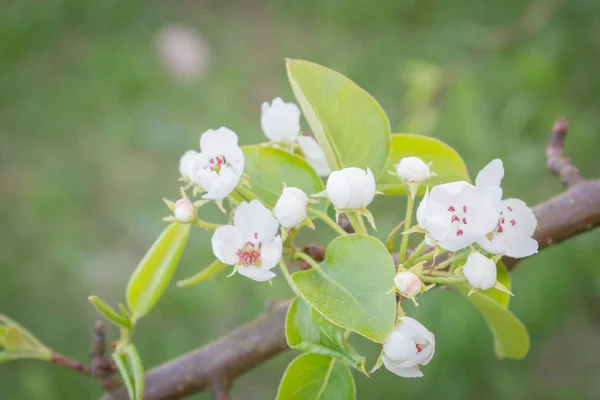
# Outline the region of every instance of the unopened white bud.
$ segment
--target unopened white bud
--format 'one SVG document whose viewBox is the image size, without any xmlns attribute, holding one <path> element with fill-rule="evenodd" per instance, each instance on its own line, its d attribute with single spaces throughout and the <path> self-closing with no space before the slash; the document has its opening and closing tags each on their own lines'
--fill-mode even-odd
<svg viewBox="0 0 600 400">
<path fill-rule="evenodd" d="M 494 261 L 477 252 L 473 252 L 468 258 L 463 268 L 463 273 L 468 282 L 475 288 L 485 290 L 493 287 L 497 278 L 497 270 Z"/>
<path fill-rule="evenodd" d="M 418 276 L 413 273 L 409 271 L 403 271 L 394 276 L 394 282 L 396 287 L 403 296 L 408 297 L 414 297 L 420 293 L 422 287 L 422 283 Z"/>
<path fill-rule="evenodd" d="M 401 159 L 399 163 L 396 166 L 396 171 L 398 175 L 404 182 L 409 183 L 420 183 L 425 181 L 430 178 L 432 174 L 428 165 L 421 159 L 417 157 L 406 157 Z"/>
<path fill-rule="evenodd" d="M 190 222 L 196 215 L 196 209 L 194 205 L 190 200 L 182 198 L 176 201 L 174 205 L 174 216 L 179 222 L 186 223 Z"/>
<path fill-rule="evenodd" d="M 298 226 L 306 219 L 307 213 L 307 207 L 309 199 L 305 192 L 300 189 L 293 187 L 285 187 L 274 208 L 274 214 L 282 227 L 290 229 Z"/>
<path fill-rule="evenodd" d="M 376 186 L 375 179 L 370 169 L 363 170 L 355 167 L 351 167 L 332 172 L 328 179 L 326 189 L 328 198 L 332 202 L 336 209 L 358 209 L 366 207 L 371 203 L 376 193 Z"/>
</svg>

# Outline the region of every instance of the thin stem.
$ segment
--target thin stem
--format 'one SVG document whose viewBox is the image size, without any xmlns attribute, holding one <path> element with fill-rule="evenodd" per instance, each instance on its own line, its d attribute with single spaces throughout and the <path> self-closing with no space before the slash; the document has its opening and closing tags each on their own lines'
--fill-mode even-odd
<svg viewBox="0 0 600 400">
<path fill-rule="evenodd" d="M 401 263 L 404 261 L 406 254 L 407 247 L 409 234 L 405 233 L 411 228 L 412 220 L 412 216 L 414 204 L 414 197 L 409 195 L 407 198 L 407 206 L 405 222 L 405 232 L 402 238 L 398 261 Z"/>
<path fill-rule="evenodd" d="M 197 219 L 194 221 L 194 225 L 198 226 L 207 230 L 215 230 L 222 225 L 220 224 L 211 223 L 201 220 L 202 219 Z"/>
<path fill-rule="evenodd" d="M 467 279 L 463 278 L 441 277 L 434 277 L 420 274 L 418 276 L 422 281 L 427 283 L 446 284 L 456 284 L 465 283 Z"/>
<path fill-rule="evenodd" d="M 404 220 L 399 223 L 399 224 L 395 226 L 388 236 L 386 242 L 386 247 L 389 253 L 393 253 L 394 251 L 394 240 L 396 235 L 402 228 L 405 222 Z"/>
<path fill-rule="evenodd" d="M 356 232 L 356 233 L 363 234 L 367 235 L 367 231 L 365 226 L 359 222 L 359 216 L 354 212 L 350 212 L 346 214 L 348 217 L 350 221 Z"/>
<path fill-rule="evenodd" d="M 405 264 L 405 268 L 410 266 L 421 254 L 425 249 L 427 246 L 427 244 L 424 239 L 415 249 L 411 255 L 410 255 L 403 264 L 404 266 Z"/>
<path fill-rule="evenodd" d="M 64 355 L 52 351 L 50 358 L 50 362 L 56 365 L 70 369 L 88 375 L 88 367 L 82 363 L 78 361 L 72 359 Z"/>
<path fill-rule="evenodd" d="M 412 260 L 413 264 L 416 264 L 423 261 L 427 261 L 432 259 L 434 257 L 435 251 L 430 251 L 432 252 L 429 252 L 420 256 L 419 256 Z"/>
<path fill-rule="evenodd" d="M 297 295 L 299 295 L 299 294 L 298 290 L 293 281 L 291 275 L 283 258 L 280 261 L 280 268 L 284 277 L 289 285 L 291 290 Z"/>
<path fill-rule="evenodd" d="M 368 232 L 366 226 L 364 222 L 363 217 L 360 213 L 357 213 L 356 218 L 357 216 L 357 219 L 362 231 L 363 231 L 366 233 Z"/>
<path fill-rule="evenodd" d="M 315 208 L 309 208 L 309 212 L 322 220 L 340 235 L 347 235 L 347 232 L 342 229 L 338 224 L 325 213 L 322 212 L 314 209 Z"/>
</svg>

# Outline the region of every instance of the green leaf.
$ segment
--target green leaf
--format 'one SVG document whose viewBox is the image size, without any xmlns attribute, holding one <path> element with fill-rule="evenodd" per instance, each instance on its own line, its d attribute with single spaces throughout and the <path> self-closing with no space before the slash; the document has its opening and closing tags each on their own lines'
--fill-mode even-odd
<svg viewBox="0 0 600 400">
<path fill-rule="evenodd" d="M 341 360 L 367 375 L 365 367 L 366 358 L 361 356 L 348 344 L 344 338 L 344 330 L 332 324 L 324 318 L 313 308 L 309 306 L 300 298 L 296 298 L 290 307 L 287 314 L 286 321 L 286 336 L 288 345 L 293 348 L 308 352 L 321 354 L 330 356 Z"/>
<path fill-rule="evenodd" d="M 329 245 L 320 268 L 296 272 L 292 278 L 304 300 L 313 307 L 329 321 L 344 328 L 360 334 L 378 343 L 383 343 L 388 333 L 392 330 L 395 318 L 396 306 L 395 296 L 389 292 L 392 287 L 395 268 L 392 258 L 382 243 L 376 238 L 358 234 L 335 238 Z"/>
<path fill-rule="evenodd" d="M 142 400 L 144 391 L 144 369 L 141 360 L 137 351 L 134 345 L 131 344 L 126 347 L 125 352 L 129 369 L 131 370 L 131 375 L 133 379 L 134 388 L 135 392 L 135 400 Z"/>
<path fill-rule="evenodd" d="M 415 156 L 422 159 L 427 163 L 432 162 L 431 170 L 438 175 L 425 182 L 429 187 L 440 184 L 460 180 L 470 182 L 469 175 L 465 163 L 457 152 L 450 146 L 434 138 L 415 134 L 392 134 L 391 152 L 385 166 L 385 171 L 377 181 L 377 189 L 388 195 L 406 195 L 406 187 L 397 176 L 391 175 L 386 171 L 395 171 L 395 165 L 399 163 L 400 159 L 410 156 Z M 421 186 L 418 193 L 422 195 L 425 191 L 425 187 Z"/>
<path fill-rule="evenodd" d="M 514 314 L 494 299 L 487 295 L 480 292 L 475 292 L 471 296 L 467 296 L 471 286 L 466 284 L 462 284 L 457 286 L 461 293 L 467 297 L 478 309 L 482 314 L 486 321 L 494 337 L 494 346 L 496 354 L 499 358 L 520 359 L 524 358 L 527 354 L 529 349 L 529 336 L 527 330 Z"/>
<path fill-rule="evenodd" d="M 127 358 L 127 354 L 117 353 L 113 353 L 112 358 L 115 363 L 124 383 L 128 393 L 129 399 L 137 399 L 135 391 L 135 387 L 133 375 L 128 367 Z"/>
<path fill-rule="evenodd" d="M 219 260 L 214 260 L 210 265 L 206 267 L 201 271 L 191 277 L 184 280 L 178 281 L 176 285 L 179 287 L 189 287 L 205 281 L 211 280 L 228 267 L 228 265 L 223 263 Z"/>
<path fill-rule="evenodd" d="M 388 119 L 382 108 L 372 96 L 344 75 L 320 65 L 308 61 L 288 59 L 286 63 L 288 76 L 292 89 L 315 138 L 325 153 L 329 166 L 334 170 L 350 167 L 370 168 L 376 178 L 382 174 L 390 149 L 391 131 Z"/>
<path fill-rule="evenodd" d="M 132 314 L 132 321 L 135 322 L 138 318 L 147 314 L 154 306 L 160 298 L 170 281 L 187 242 L 191 225 L 174 222 L 166 228 L 145 255 L 137 267 L 130 280 L 127 287 L 127 302 Z"/>
<path fill-rule="evenodd" d="M 129 320 L 114 310 L 100 299 L 99 297 L 95 296 L 89 296 L 88 299 L 91 304 L 95 307 L 97 311 L 101 314 L 107 319 L 112 322 L 119 327 L 131 328 L 131 324 Z"/>
<path fill-rule="evenodd" d="M 322 180 L 308 163 L 300 157 L 287 152 L 281 149 L 256 145 L 242 147 L 245 157 L 245 167 L 244 171 L 248 176 L 252 188 L 248 190 L 269 209 L 274 207 L 282 192 L 284 183 L 288 186 L 300 188 L 309 196 L 326 190 Z M 327 199 L 319 199 L 319 203 L 309 206 L 308 210 L 314 209 L 320 212 L 327 212 Z"/>
<path fill-rule="evenodd" d="M 504 307 L 507 308 L 509 304 L 511 296 L 507 293 L 497 289 L 493 288 L 482 291 L 483 294 L 489 297 Z M 497 280 L 509 290 L 511 290 L 511 281 L 509 272 L 505 265 L 501 262 L 497 262 Z"/>
<path fill-rule="evenodd" d="M 0 364 L 5 362 L 10 361 L 13 359 L 7 352 L 0 351 Z"/>
<path fill-rule="evenodd" d="M 47 360 L 51 359 L 52 350 L 45 345 L 30 332 L 18 323 L 7 316 L 0 313 L 0 329 L 1 333 L 0 342 L 1 346 L 6 350 L 6 356 L 3 356 L 3 362 L 9 359 L 24 358 L 33 358 Z"/>
<path fill-rule="evenodd" d="M 333 358 L 323 355 L 306 353 L 301 355 L 295 359 L 288 365 L 280 384 L 276 400 L 352 400 L 356 398 L 356 392 L 354 380 L 348 367 L 343 363 Z"/>
</svg>

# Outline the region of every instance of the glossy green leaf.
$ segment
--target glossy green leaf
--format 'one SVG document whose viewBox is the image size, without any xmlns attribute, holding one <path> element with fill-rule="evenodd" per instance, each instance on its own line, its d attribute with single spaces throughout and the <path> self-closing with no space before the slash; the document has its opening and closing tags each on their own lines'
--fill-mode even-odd
<svg viewBox="0 0 600 400">
<path fill-rule="evenodd" d="M 91 304 L 95 307 L 97 311 L 101 314 L 107 319 L 112 322 L 119 327 L 131 328 L 130 321 L 125 317 L 121 315 L 105 303 L 97 296 L 89 296 L 88 299 Z"/>
<path fill-rule="evenodd" d="M 370 168 L 376 178 L 382 173 L 389 154 L 391 142 L 391 132 L 388 119 L 382 108 L 370 94 L 342 74 L 315 63 L 302 60 L 288 60 L 286 64 L 289 80 L 294 93 L 313 134 L 325 153 L 329 166 L 334 170 L 350 167 Z"/>
<path fill-rule="evenodd" d="M 133 399 L 137 400 L 135 389 L 134 379 L 131 371 L 128 366 L 127 355 L 120 353 L 113 353 L 112 358 L 116 365 L 120 375 L 126 388 L 128 393 L 129 399 Z"/>
<path fill-rule="evenodd" d="M 292 278 L 304 300 L 313 307 L 328 320 L 335 324 L 364 336 L 378 343 L 383 343 L 388 333 L 392 330 L 395 318 L 396 306 L 395 296 L 389 292 L 393 286 L 394 262 L 383 244 L 376 238 L 358 234 L 335 238 L 329 245 L 320 268 L 296 272 Z"/>
<path fill-rule="evenodd" d="M 244 171 L 248 176 L 252 188 L 243 190 L 244 192 L 248 191 L 269 208 L 274 207 L 282 192 L 284 185 L 300 188 L 309 196 L 323 191 L 325 186 L 322 180 L 308 163 L 300 157 L 292 154 L 281 149 L 256 145 L 242 147 L 245 157 L 245 166 Z M 309 205 L 309 210 L 314 209 L 320 212 L 325 212 L 327 208 L 327 199 L 319 199 L 319 204 Z"/>
<path fill-rule="evenodd" d="M 395 171 L 395 166 L 403 157 L 415 156 L 421 158 L 427 163 L 432 162 L 431 168 L 437 175 L 426 182 L 429 187 L 440 184 L 460 180 L 470 182 L 469 176 L 466 165 L 458 153 L 450 146 L 434 138 L 415 134 L 392 134 L 391 151 L 390 156 L 385 165 L 385 171 L 377 181 L 377 189 L 388 195 L 406 195 L 406 187 L 397 176 L 391 175 L 386 171 Z M 425 188 L 423 185 L 419 190 L 419 194 L 424 194 Z"/>
<path fill-rule="evenodd" d="M 219 260 L 214 260 L 211 264 L 198 273 L 184 280 L 178 281 L 177 284 L 178 287 L 189 287 L 205 281 L 211 280 L 226 269 L 228 265 L 223 263 Z"/>
<path fill-rule="evenodd" d="M 134 345 L 131 344 L 126 347 L 125 352 L 128 366 L 131 372 L 131 377 L 132 375 L 136 400 L 142 400 L 144 391 L 144 369 L 141 360 L 137 351 Z"/>
<path fill-rule="evenodd" d="M 286 336 L 288 345 L 293 348 L 308 352 L 321 354 L 330 356 L 341 360 L 360 371 L 367 374 L 365 367 L 366 358 L 359 355 L 347 342 L 344 338 L 344 330 L 328 321 L 300 298 L 296 298 L 290 307 L 287 314 L 286 321 Z"/>
<path fill-rule="evenodd" d="M 493 288 L 481 292 L 497 302 L 504 307 L 507 308 L 509 304 L 511 296 L 507 293 L 497 289 Z M 501 262 L 497 262 L 497 281 L 503 285 L 509 290 L 511 290 L 511 281 L 509 272 L 505 265 Z"/>
<path fill-rule="evenodd" d="M 494 346 L 496 354 L 499 358 L 520 359 L 524 358 L 527 354 L 529 349 L 529 336 L 525 327 L 517 317 L 504 306 L 489 296 L 480 292 L 475 292 L 471 296 L 467 296 L 471 286 L 463 284 L 458 286 L 461 293 L 467 297 L 478 309 L 482 314 L 486 321 L 494 337 Z"/>
<path fill-rule="evenodd" d="M 348 367 L 342 362 L 328 356 L 323 355 L 306 353 L 299 356 L 288 365 L 280 384 L 276 400 L 352 400 L 356 398 L 356 391 L 353 377 Z"/>
<path fill-rule="evenodd" d="M 145 255 L 134 272 L 128 284 L 127 291 L 127 300 L 128 306 L 132 313 L 133 322 L 145 315 L 151 310 L 160 298 L 170 281 L 187 242 L 191 225 L 174 222 L 169 225 L 162 233 Z"/>
</svg>

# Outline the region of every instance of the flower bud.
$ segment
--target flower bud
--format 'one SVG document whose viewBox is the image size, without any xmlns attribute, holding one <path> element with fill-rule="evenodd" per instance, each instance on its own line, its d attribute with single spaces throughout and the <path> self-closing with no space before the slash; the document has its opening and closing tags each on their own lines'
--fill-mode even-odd
<svg viewBox="0 0 600 400">
<path fill-rule="evenodd" d="M 180 157 L 179 170 L 181 176 L 187 178 L 192 178 L 192 172 L 191 168 L 195 158 L 198 152 L 194 150 L 188 150 Z"/>
<path fill-rule="evenodd" d="M 420 370 L 420 365 L 427 365 L 433 356 L 435 349 L 435 340 L 434 335 L 415 319 L 405 316 L 400 318 L 400 322 L 394 329 L 383 345 L 383 351 L 382 360 L 386 368 L 391 372 L 399 376 L 408 378 L 421 377 L 424 375 Z"/>
<path fill-rule="evenodd" d="M 422 284 L 418 276 L 413 273 L 409 271 L 402 271 L 395 276 L 394 281 L 396 287 L 403 296 L 412 298 L 421 292 L 421 288 Z"/>
<path fill-rule="evenodd" d="M 300 130 L 300 110 L 296 104 L 292 103 L 286 103 L 279 97 L 273 100 L 271 104 L 264 102 L 261 109 L 261 126 L 265 135 L 272 141 L 279 142 L 293 142 L 296 138 Z"/>
<path fill-rule="evenodd" d="M 187 223 L 191 221 L 196 215 L 196 209 L 194 205 L 190 200 L 183 198 L 176 201 L 174 205 L 174 215 L 177 220 L 182 223 Z"/>
<path fill-rule="evenodd" d="M 421 159 L 417 157 L 406 157 L 401 159 L 399 163 L 396 166 L 396 171 L 398 175 L 404 182 L 409 183 L 420 183 L 425 181 L 430 178 L 432 174 L 428 165 Z"/>
<path fill-rule="evenodd" d="M 364 170 L 355 167 L 352 167 L 332 172 L 328 178 L 326 190 L 328 198 L 332 202 L 336 209 L 360 209 L 368 206 L 374 198 L 376 191 L 375 179 L 370 169 Z"/>
<path fill-rule="evenodd" d="M 497 278 L 497 270 L 494 261 L 477 252 L 473 252 L 468 258 L 463 268 L 463 273 L 468 282 L 475 288 L 485 290 L 493 287 Z"/>
<path fill-rule="evenodd" d="M 300 189 L 293 187 L 285 187 L 274 208 L 274 214 L 281 226 L 288 229 L 299 226 L 306 218 L 307 214 L 307 207 L 309 200 L 307 195 Z"/>
</svg>

